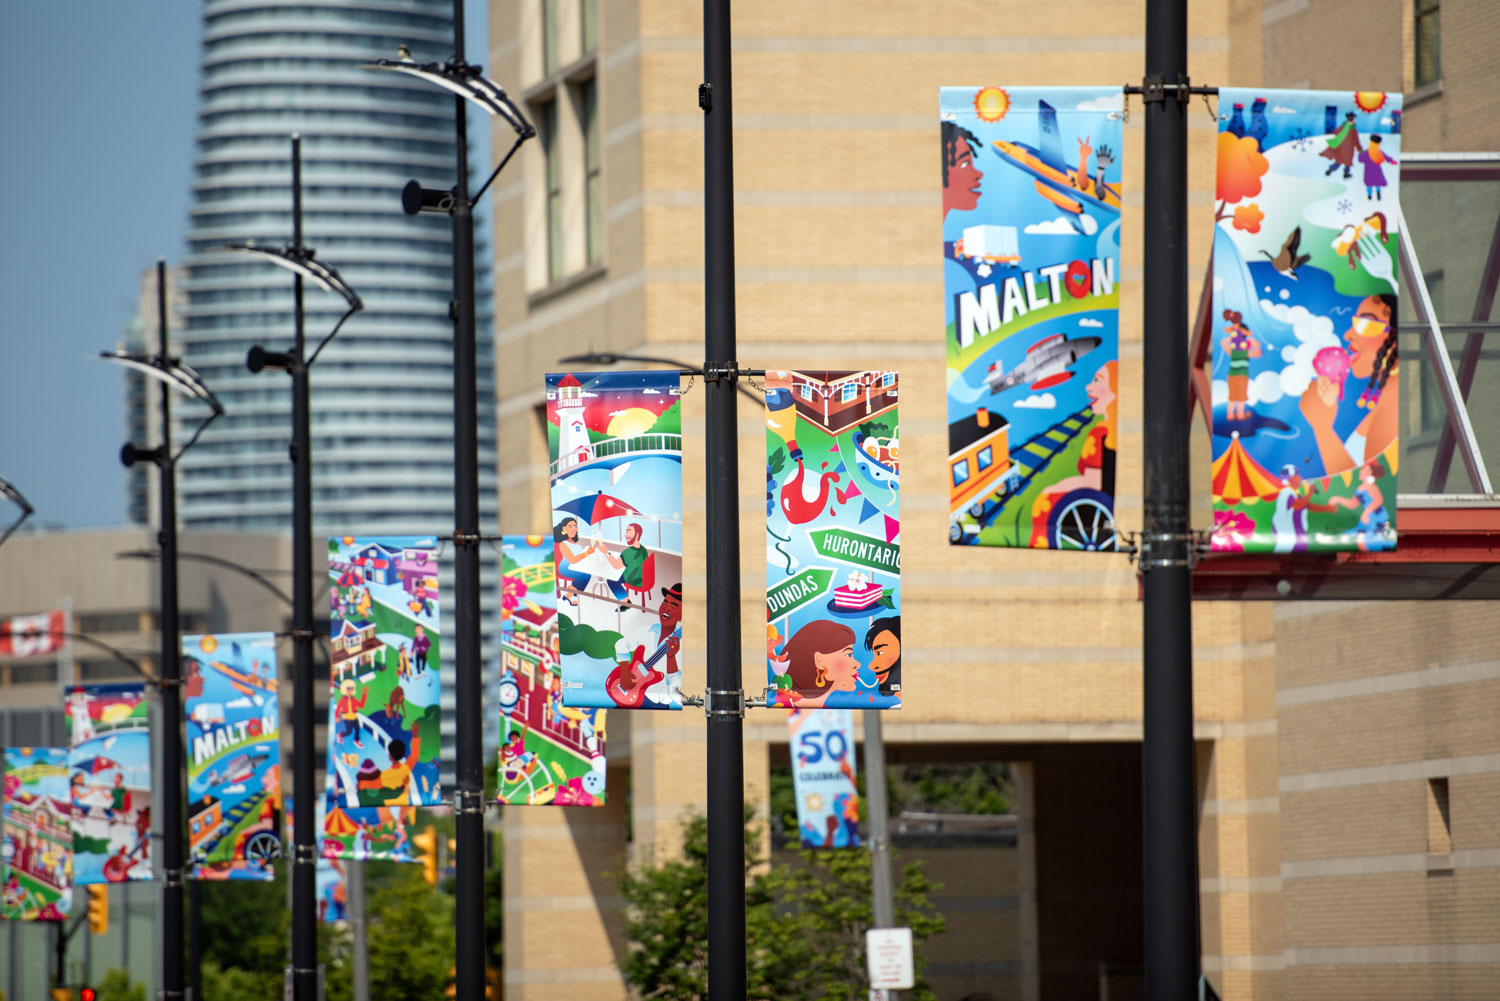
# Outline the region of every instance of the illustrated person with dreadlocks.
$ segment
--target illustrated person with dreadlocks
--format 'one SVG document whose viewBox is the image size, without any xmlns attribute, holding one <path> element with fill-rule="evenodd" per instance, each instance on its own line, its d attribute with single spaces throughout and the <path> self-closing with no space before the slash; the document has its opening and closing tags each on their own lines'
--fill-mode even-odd
<svg viewBox="0 0 1500 1001">
<path fill-rule="evenodd" d="M 942 172 L 943 182 L 943 207 L 944 217 L 950 210 L 969 211 L 977 207 L 980 196 L 980 185 L 983 175 L 974 164 L 974 155 L 980 147 L 980 140 L 971 132 L 952 122 L 945 121 L 940 124 L 943 154 Z"/>
<path fill-rule="evenodd" d="M 1323 467 L 1322 476 L 1357 470 L 1369 460 L 1381 456 L 1396 439 L 1398 415 L 1397 297 L 1391 293 L 1368 296 L 1361 301 L 1344 336 L 1350 365 L 1342 385 L 1327 378 L 1314 379 L 1301 397 L 1300 410 L 1311 428 Z"/>
</svg>

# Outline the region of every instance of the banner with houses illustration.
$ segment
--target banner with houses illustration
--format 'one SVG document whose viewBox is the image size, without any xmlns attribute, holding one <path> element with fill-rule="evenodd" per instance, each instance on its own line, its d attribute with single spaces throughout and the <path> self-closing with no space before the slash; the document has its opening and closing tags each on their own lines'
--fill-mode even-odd
<svg viewBox="0 0 1500 1001">
<path fill-rule="evenodd" d="M 4 747 L 3 811 L 0 815 L 0 886 L 4 886 L 0 917 L 12 920 L 64 921 L 71 911 L 73 842 L 67 748 Z"/>
<path fill-rule="evenodd" d="M 943 87 L 940 96 L 950 496 L 950 544 L 1099 551 L 1118 548 L 1114 518 L 1119 382 L 1118 299 L 1124 92 L 1121 87 L 983 87 Z"/>
<path fill-rule="evenodd" d="M 545 536 L 505 535 L 502 539 L 502 579 L 501 678 L 498 689 L 500 716 L 498 801 L 512 805 L 553 805 L 604 806 L 606 785 L 605 730 L 607 709 L 565 706 L 559 658 L 554 543 Z"/>
<path fill-rule="evenodd" d="M 1400 211 L 1401 95 L 1370 91 L 1299 91 L 1223 88 L 1219 95 L 1212 310 L 1213 550 L 1230 552 L 1379 551 L 1395 548 L 1399 418 L 1397 328 Z"/>
<path fill-rule="evenodd" d="M 859 832 L 859 803 L 852 710 L 844 709 L 813 711 L 794 708 L 788 711 L 789 749 L 792 765 L 800 842 L 803 847 L 858 847 L 861 843 Z"/>
<path fill-rule="evenodd" d="M 143 683 L 120 683 L 68 686 L 64 699 L 70 746 L 67 760 L 72 816 L 75 885 L 151 880 L 151 760 L 149 708 Z"/>
<path fill-rule="evenodd" d="M 766 372 L 767 648 L 768 682 L 778 705 L 805 708 L 899 708 L 901 704 L 899 451 L 898 374 L 893 371 L 781 371 Z"/>
<path fill-rule="evenodd" d="M 436 540 L 429 536 L 340 537 L 329 539 L 329 572 L 332 619 L 327 773 L 330 777 L 329 825 L 335 824 L 335 806 L 345 809 L 436 805 L 442 802 L 439 784 L 441 744 L 439 601 Z"/>
<path fill-rule="evenodd" d="M 273 863 L 281 854 L 281 779 L 276 635 L 268 632 L 190 635 L 182 637 L 187 753 L 189 854 L 194 879 L 274 879 Z"/>
<path fill-rule="evenodd" d="M 680 658 L 683 580 L 680 376 L 676 370 L 636 372 L 556 373 L 546 376 L 547 418 L 563 707 L 570 708 L 681 709 Z"/>
</svg>

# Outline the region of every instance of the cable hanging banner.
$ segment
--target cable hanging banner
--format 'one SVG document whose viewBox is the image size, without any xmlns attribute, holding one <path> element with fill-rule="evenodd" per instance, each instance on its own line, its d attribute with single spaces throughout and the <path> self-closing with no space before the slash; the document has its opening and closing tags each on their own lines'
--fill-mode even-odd
<svg viewBox="0 0 1500 1001">
<path fill-rule="evenodd" d="M 546 375 L 547 419 L 563 707 L 571 708 L 681 709 L 682 509 L 680 374 L 675 370 L 635 372 L 557 373 Z"/>
<path fill-rule="evenodd" d="M 940 105 L 949 441 L 950 544 L 1098 551 L 1118 548 L 1114 519 L 1118 417 L 1118 298 L 1124 89 L 988 87 L 942 87 Z"/>
<path fill-rule="evenodd" d="M 1220 89 L 1212 306 L 1213 550 L 1229 552 L 1377 551 L 1395 548 L 1398 449 L 1397 278 L 1401 216 L 1398 203 L 1401 95 L 1378 92 Z"/>
<path fill-rule="evenodd" d="M 68 763 L 72 816 L 75 885 L 151 880 L 151 785 L 150 706 L 141 682 L 68 686 L 64 700 L 70 744 Z"/>
<path fill-rule="evenodd" d="M 604 806 L 606 787 L 605 732 L 607 709 L 565 706 L 560 665 L 554 545 L 546 536 L 505 535 L 502 539 L 502 608 L 498 801 L 510 805 Z"/>
<path fill-rule="evenodd" d="M 281 845 L 281 781 L 277 663 L 275 633 L 266 632 L 182 636 L 186 730 L 189 852 L 194 878 L 272 880 Z"/>
<path fill-rule="evenodd" d="M 0 884 L 4 884 L 0 917 L 11 920 L 65 921 L 71 911 L 73 858 L 72 805 L 69 789 L 67 748 L 4 747 L 3 811 L 0 815 Z"/>
<path fill-rule="evenodd" d="M 767 678 L 777 704 L 787 707 L 893 709 L 901 707 L 900 639 L 899 380 L 896 371 L 782 371 L 766 372 L 767 566 Z"/>
<path fill-rule="evenodd" d="M 859 809 L 852 710 L 840 709 L 813 712 L 794 708 L 788 714 L 789 736 L 800 843 L 807 848 L 860 846 Z"/>
</svg>

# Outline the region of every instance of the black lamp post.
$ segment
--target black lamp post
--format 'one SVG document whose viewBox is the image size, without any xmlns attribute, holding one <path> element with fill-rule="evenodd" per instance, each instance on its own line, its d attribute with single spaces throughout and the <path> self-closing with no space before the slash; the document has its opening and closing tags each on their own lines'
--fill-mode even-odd
<svg viewBox="0 0 1500 1001">
<path fill-rule="evenodd" d="M 155 356 L 121 351 L 101 352 L 101 357 L 137 370 L 163 383 L 161 409 L 161 444 L 147 451 L 127 442 L 121 450 L 121 461 L 127 468 L 142 460 L 156 464 L 160 474 L 160 653 L 161 727 L 163 834 L 163 894 L 159 938 L 162 954 L 162 997 L 169 1000 L 184 997 L 183 941 L 184 819 L 183 808 L 184 770 L 176 515 L 175 510 L 175 464 L 212 421 L 224 413 L 224 409 L 195 371 L 169 354 L 165 261 L 157 260 L 158 350 Z M 184 446 L 174 454 L 171 445 L 171 390 L 179 391 L 209 406 L 211 411 Z"/>
<path fill-rule="evenodd" d="M 18 506 L 21 512 L 17 519 L 0 534 L 0 546 L 4 543 L 34 511 L 33 507 L 17 489 L 7 480 L 0 478 L 0 496 L 10 500 Z"/>
<path fill-rule="evenodd" d="M 301 184 L 300 135 L 291 136 L 292 243 L 280 248 L 264 248 L 249 244 L 231 244 L 226 249 L 256 256 L 294 272 L 294 343 L 291 352 L 269 352 L 260 344 L 248 349 L 247 366 L 253 374 L 269 367 L 289 372 L 292 382 L 293 552 L 292 638 L 293 642 L 293 787 L 297 808 L 293 821 L 292 920 L 292 958 L 293 990 L 296 1001 L 315 1001 L 317 994 L 317 918 L 315 802 L 319 792 L 315 787 L 314 734 L 315 729 L 313 648 L 312 545 L 311 465 L 309 367 L 350 316 L 363 308 L 362 300 L 332 268 L 315 260 L 315 251 L 303 244 Z M 349 307 L 309 357 L 305 355 L 304 282 L 308 280 L 343 297 Z"/>
<path fill-rule="evenodd" d="M 451 215 L 453 248 L 454 396 L 456 643 L 455 829 L 456 843 L 455 921 L 456 925 L 455 990 L 459 1001 L 477 1001 L 485 995 L 483 784 L 483 698 L 480 653 L 480 621 L 479 508 L 475 266 L 473 208 L 523 143 L 537 132 L 501 87 L 465 60 L 463 0 L 454 0 L 454 55 L 450 61 L 419 63 L 409 58 L 379 60 L 365 68 L 408 74 L 455 93 L 456 177 L 452 191 L 425 189 L 414 179 L 404 189 L 401 200 L 406 213 L 439 212 Z M 512 146 L 471 199 L 468 185 L 466 101 L 508 122 L 517 136 Z"/>
</svg>

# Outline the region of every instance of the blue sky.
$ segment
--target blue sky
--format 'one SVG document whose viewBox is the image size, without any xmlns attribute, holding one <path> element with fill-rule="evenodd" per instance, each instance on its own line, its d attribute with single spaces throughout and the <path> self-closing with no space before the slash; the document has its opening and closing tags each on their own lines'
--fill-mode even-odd
<svg viewBox="0 0 1500 1001">
<path fill-rule="evenodd" d="M 6 24 L 10 56 L 0 64 L 0 118 L 8 142 L 0 173 L 8 203 L 0 250 L 0 371 L 4 372 L 0 401 L 0 476 L 11 481 L 37 508 L 31 524 L 74 528 L 124 523 L 124 476 L 117 457 L 122 443 L 123 389 L 120 369 L 93 358 L 120 339 L 135 310 L 140 274 L 161 256 L 174 265 L 182 254 L 191 180 L 201 17 L 199 0 L 152 0 L 148 3 L 27 3 L 8 5 Z M 466 0 L 468 53 L 482 63 L 486 22 L 483 0 Z M 474 121 L 469 134 L 479 140 L 488 132 Z M 0 525 L 10 522 L 15 510 L 5 503 Z M 487 162 L 484 153 L 474 151 L 475 167 Z"/>
</svg>

